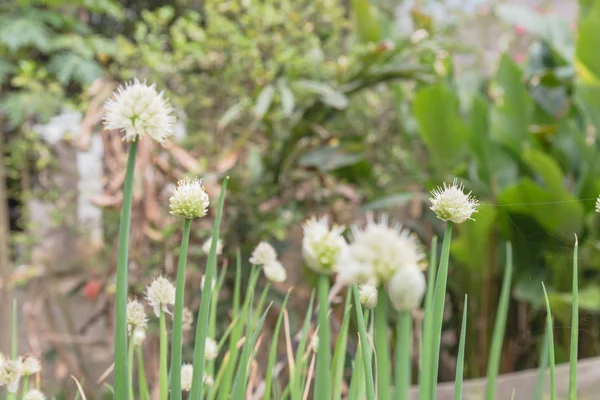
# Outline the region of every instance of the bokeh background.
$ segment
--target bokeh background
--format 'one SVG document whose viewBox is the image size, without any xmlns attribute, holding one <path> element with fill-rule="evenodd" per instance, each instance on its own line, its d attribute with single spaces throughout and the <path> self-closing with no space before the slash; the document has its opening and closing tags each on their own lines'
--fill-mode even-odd
<svg viewBox="0 0 600 400">
<path fill-rule="evenodd" d="M 150 279 L 161 273 L 173 276 L 182 226 L 166 211 L 172 184 L 185 175 L 200 175 L 214 199 L 223 176 L 231 176 L 223 224 L 224 251 L 219 264 L 232 265 L 238 248 L 244 261 L 260 239 L 274 243 L 290 278 L 276 287 L 271 299 L 277 305 L 291 286 L 290 325 L 297 329 L 316 279 L 303 266 L 300 247 L 302 221 L 313 215 L 329 215 L 334 222 L 348 225 L 361 222 L 367 212 L 386 212 L 417 233 L 427 247 L 444 228 L 428 210 L 427 192 L 436 186 L 457 176 L 483 203 L 475 221 L 460 225 L 453 244 L 441 372 L 442 380 L 452 380 L 463 295 L 468 292 L 470 316 L 465 373 L 470 379 L 484 375 L 504 262 L 504 241 L 513 241 L 515 272 L 501 371 L 520 371 L 537 365 L 544 324 L 540 280 L 546 282 L 555 314 L 558 362 L 568 357 L 572 248 L 577 234 L 580 246 L 581 293 L 580 358 L 598 355 L 600 320 L 600 223 L 593 206 L 600 189 L 597 132 L 600 122 L 600 53 L 596 50 L 600 29 L 600 8 L 591 0 L 518 1 L 452 0 L 146 0 L 3 0 L 0 9 L 0 351 L 9 351 L 11 298 L 16 297 L 21 308 L 18 325 L 22 349 L 45 360 L 44 380 L 53 385 L 57 399 L 73 392 L 72 373 L 83 381 L 90 399 L 102 398 L 105 373 L 112 360 L 112 314 L 117 230 L 127 148 L 117 133 L 102 130 L 103 105 L 118 84 L 136 78 L 156 83 L 172 100 L 178 120 L 176 135 L 164 146 L 141 140 L 134 193 L 130 273 L 131 292 L 141 296 Z M 206 259 L 202 247 L 212 227 L 214 212 L 193 224 L 187 304 L 197 310 L 200 281 Z M 219 312 L 227 320 L 230 276 L 222 294 Z M 158 341 L 151 337 L 146 343 L 149 352 L 157 351 Z M 276 309 L 267 321 L 267 333 L 277 316 Z M 150 380 L 158 369 L 147 365 Z"/>
</svg>

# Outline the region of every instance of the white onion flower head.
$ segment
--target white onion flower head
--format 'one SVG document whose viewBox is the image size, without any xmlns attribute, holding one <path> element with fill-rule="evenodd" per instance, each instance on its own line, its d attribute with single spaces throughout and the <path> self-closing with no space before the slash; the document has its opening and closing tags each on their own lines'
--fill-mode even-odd
<svg viewBox="0 0 600 400">
<path fill-rule="evenodd" d="M 368 284 L 364 284 L 359 286 L 359 295 L 361 304 L 369 309 L 373 309 L 377 305 L 378 297 L 378 291 L 376 287 L 372 285 Z"/>
<path fill-rule="evenodd" d="M 160 310 L 164 311 L 164 312 L 169 314 L 168 305 L 174 305 L 175 301 L 175 287 L 169 280 L 161 276 L 152 281 L 146 290 L 146 297 L 150 305 L 153 309 L 157 317 L 160 316 Z"/>
<path fill-rule="evenodd" d="M 3 357 L 0 363 L 0 386 L 6 386 L 8 393 L 16 393 L 19 388 L 19 382 L 22 376 L 22 359 L 13 360 L 7 359 Z"/>
<path fill-rule="evenodd" d="M 458 224 L 462 223 L 469 219 L 473 219 L 472 216 L 476 212 L 479 205 L 478 201 L 469 193 L 465 194 L 464 191 L 463 183 L 458 184 L 456 178 L 450 186 L 445 181 L 442 186 L 432 190 L 430 199 L 431 205 L 430 209 L 434 211 L 439 219 L 452 222 Z"/>
<path fill-rule="evenodd" d="M 275 260 L 263 266 L 263 271 L 265 275 L 270 281 L 275 282 L 280 282 L 284 281 L 287 277 L 287 273 L 283 265 L 277 260 Z"/>
<path fill-rule="evenodd" d="M 304 234 L 302 244 L 302 254 L 307 266 L 316 272 L 323 274 L 332 274 L 337 272 L 338 266 L 337 262 L 340 254 L 345 248 L 348 245 L 342 235 L 345 227 L 334 225 L 330 230 L 327 216 L 319 219 L 313 218 L 305 222 L 303 229 Z"/>
<path fill-rule="evenodd" d="M 218 346 L 215 340 L 209 337 L 207 337 L 205 341 L 205 360 L 212 360 L 216 358 L 218 354 Z"/>
<path fill-rule="evenodd" d="M 174 130 L 175 118 L 168 99 L 164 96 L 164 92 L 157 92 L 155 84 L 149 86 L 136 79 L 118 88 L 111 99 L 105 105 L 105 113 L 103 119 L 105 128 L 119 130 L 124 133 L 123 141 L 135 141 L 138 137 L 149 136 L 154 140 L 161 143 L 173 134 Z"/>
<path fill-rule="evenodd" d="M 390 300 L 394 308 L 398 311 L 411 311 L 419 307 L 426 290 L 426 283 L 424 275 L 420 267 L 416 265 L 412 265 L 399 269 L 387 284 L 387 289 Z"/>
<path fill-rule="evenodd" d="M 146 337 L 146 329 L 139 327 L 138 327 L 134 329 L 132 337 L 133 343 L 138 346 L 142 344 Z"/>
<path fill-rule="evenodd" d="M 274 248 L 267 242 L 261 241 L 254 250 L 251 255 L 249 262 L 253 265 L 257 265 L 264 266 L 273 262 L 277 260 L 277 254 Z"/>
<path fill-rule="evenodd" d="M 22 360 L 22 374 L 23 376 L 27 376 L 35 374 L 41 372 L 41 364 L 39 360 L 35 357 L 31 356 L 25 356 Z"/>
<path fill-rule="evenodd" d="M 24 395 L 23 400 L 45 400 L 46 398 L 44 394 L 41 391 L 34 389 L 29 391 Z"/>
<path fill-rule="evenodd" d="M 205 252 L 204 253 L 208 255 L 209 254 L 212 243 L 212 237 L 209 237 L 204 243 L 201 249 Z M 223 249 L 223 241 L 220 239 L 217 240 L 216 251 L 216 255 L 222 255 Z"/>
<path fill-rule="evenodd" d="M 390 225 L 386 214 L 381 215 L 377 221 L 369 213 L 366 224 L 362 229 L 357 226 L 352 226 L 352 240 L 345 251 L 340 252 L 339 266 L 339 278 L 341 283 L 348 284 L 369 284 L 376 287 L 389 281 L 397 270 L 407 265 L 417 265 L 425 259 L 421 246 L 415 236 L 398 224 Z"/>
<path fill-rule="evenodd" d="M 194 318 L 192 311 L 190 310 L 186 307 L 183 308 L 182 319 L 182 327 L 183 331 L 188 331 L 192 329 Z"/>
<path fill-rule="evenodd" d="M 212 387 L 214 384 L 214 378 L 210 375 L 206 375 L 206 373 L 203 377 L 202 382 L 203 380 L 203 384 L 209 387 Z"/>
<path fill-rule="evenodd" d="M 192 179 L 188 177 L 180 179 L 169 200 L 170 212 L 173 215 L 179 216 L 190 219 L 202 217 L 207 214 L 209 203 L 209 197 L 200 179 L 196 178 Z"/>
<path fill-rule="evenodd" d="M 181 369 L 181 387 L 182 391 L 186 391 L 187 392 L 191 390 L 192 383 L 193 377 L 193 365 L 189 364 L 184 364 Z"/>
<path fill-rule="evenodd" d="M 600 195 L 597 199 L 595 206 L 595 211 L 598 213 L 600 213 Z"/>
<path fill-rule="evenodd" d="M 126 318 L 130 334 L 134 329 L 139 328 L 146 329 L 147 325 L 147 317 L 142 303 L 136 300 L 131 300 L 127 303 L 126 314 Z"/>
</svg>

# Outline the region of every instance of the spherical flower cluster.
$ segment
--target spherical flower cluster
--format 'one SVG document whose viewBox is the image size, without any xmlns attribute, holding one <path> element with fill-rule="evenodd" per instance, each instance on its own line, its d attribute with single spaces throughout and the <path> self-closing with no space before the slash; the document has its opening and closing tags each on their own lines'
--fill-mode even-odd
<svg viewBox="0 0 600 400">
<path fill-rule="evenodd" d="M 275 250 L 268 242 L 261 241 L 253 251 L 249 260 L 251 264 L 260 266 L 264 266 L 272 262 L 277 260 L 277 255 Z"/>
<path fill-rule="evenodd" d="M 426 289 L 426 283 L 424 275 L 420 267 L 416 265 L 408 265 L 398 270 L 392 278 L 387 284 L 387 289 L 390 300 L 394 308 L 398 311 L 411 311 L 419 307 Z"/>
<path fill-rule="evenodd" d="M 463 184 L 458 184 L 456 178 L 450 186 L 444 181 L 443 188 L 439 187 L 431 192 L 432 197 L 429 199 L 431 203 L 431 208 L 436 214 L 439 219 L 452 222 L 458 224 L 462 223 L 469 219 L 472 219 L 472 214 L 477 212 L 479 204 L 477 200 L 471 196 L 471 192 L 465 194 Z"/>
<path fill-rule="evenodd" d="M 218 346 L 214 339 L 207 337 L 205 341 L 205 360 L 212 360 L 216 358 L 218 354 Z"/>
<path fill-rule="evenodd" d="M 204 243 L 202 247 L 203 252 L 208 255 L 209 254 L 212 243 L 212 237 L 209 237 Z M 216 251 L 216 255 L 221 255 L 223 251 L 223 241 L 220 239 L 217 240 Z"/>
<path fill-rule="evenodd" d="M 23 400 L 45 400 L 46 398 L 44 394 L 38 390 L 34 389 L 27 392 L 28 393 L 24 395 Z"/>
<path fill-rule="evenodd" d="M 175 301 L 175 288 L 169 280 L 161 276 L 152 281 L 152 283 L 146 288 L 146 297 L 149 304 L 153 309 L 157 317 L 160 316 L 160 310 L 164 311 L 164 312 L 169 314 L 168 305 L 174 305 Z"/>
<path fill-rule="evenodd" d="M 417 265 L 423 261 L 425 257 L 416 238 L 406 230 L 399 225 L 389 226 L 388 217 L 384 214 L 376 221 L 372 215 L 368 216 L 366 225 L 362 229 L 356 226 L 352 227 L 352 241 L 345 251 L 340 254 L 339 267 L 339 278 L 342 283 L 349 284 L 368 284 L 377 287 L 388 282 L 398 270 L 408 265 Z"/>
<path fill-rule="evenodd" d="M 132 337 L 133 343 L 138 346 L 142 344 L 146 337 L 146 331 L 144 328 L 138 327 L 134 329 Z"/>
<path fill-rule="evenodd" d="M 105 128 L 119 130 L 124 132 L 124 141 L 135 141 L 138 137 L 147 136 L 161 143 L 174 133 L 175 118 L 172 114 L 173 110 L 163 92 L 158 93 L 154 84 L 149 86 L 136 80 L 129 82 L 119 88 L 110 100 L 105 105 L 106 112 L 103 118 Z"/>
<path fill-rule="evenodd" d="M 126 310 L 126 316 L 128 327 L 130 333 L 137 328 L 146 329 L 147 325 L 147 317 L 144 308 L 143 304 L 136 300 L 132 300 L 128 302 Z"/>
<path fill-rule="evenodd" d="M 29 355 L 26 355 L 22 360 L 22 374 L 23 376 L 27 376 L 35 374 L 41 372 L 41 364 L 37 358 Z"/>
<path fill-rule="evenodd" d="M 197 178 L 191 179 L 186 177 L 178 182 L 178 184 L 169 200 L 170 212 L 173 215 L 179 216 L 190 219 L 205 216 L 208 210 L 209 202 L 209 197 L 201 181 Z"/>
<path fill-rule="evenodd" d="M 275 249 L 268 243 L 263 241 L 259 243 L 253 252 L 249 260 L 250 263 L 254 265 L 262 266 L 265 276 L 270 280 L 274 282 L 281 282 L 285 280 L 287 276 L 286 271 L 282 264 L 278 261 Z"/>
<path fill-rule="evenodd" d="M 346 248 L 347 244 L 342 235 L 344 227 L 335 225 L 329 229 L 327 216 L 320 219 L 314 218 L 307 221 L 303 226 L 303 230 L 304 234 L 302 244 L 302 255 L 308 267 L 318 273 L 327 274 L 332 274 L 336 272 L 338 268 L 337 260 L 341 252 Z"/>
<path fill-rule="evenodd" d="M 378 297 L 378 292 L 376 287 L 372 285 L 368 284 L 364 284 L 359 286 L 359 292 L 360 300 L 361 304 L 367 308 L 372 309 L 377 305 Z"/>
<path fill-rule="evenodd" d="M 8 393 L 17 393 L 19 386 L 19 382 L 22 375 L 22 359 L 12 360 L 6 358 L 0 354 L 0 386 L 6 386 Z"/>
<path fill-rule="evenodd" d="M 192 329 L 194 318 L 192 311 L 191 311 L 186 307 L 183 308 L 182 319 L 182 328 L 184 331 L 188 331 Z"/>
<path fill-rule="evenodd" d="M 186 391 L 186 392 L 191 390 L 193 377 L 193 365 L 189 364 L 184 364 L 181 369 L 181 385 L 182 391 Z"/>
</svg>

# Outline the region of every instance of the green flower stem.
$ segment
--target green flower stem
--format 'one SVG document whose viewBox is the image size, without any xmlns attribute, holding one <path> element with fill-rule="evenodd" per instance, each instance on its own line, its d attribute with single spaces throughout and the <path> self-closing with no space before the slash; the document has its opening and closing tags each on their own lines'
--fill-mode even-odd
<svg viewBox="0 0 600 400">
<path fill-rule="evenodd" d="M 419 395 L 423 398 L 429 391 L 428 380 L 432 371 L 431 362 L 431 355 L 432 347 L 426 344 L 432 342 L 432 327 L 433 317 L 432 312 L 433 292 L 435 284 L 435 279 L 437 268 L 437 257 L 438 239 L 436 235 L 432 240 L 430 254 L 430 260 L 428 270 L 426 296 L 425 296 L 423 328 L 420 355 L 420 362 L 419 387 Z"/>
<path fill-rule="evenodd" d="M 413 319 L 410 311 L 405 311 L 398 314 L 396 322 L 396 346 L 395 381 L 396 389 L 395 398 L 400 399 L 408 399 L 411 383 L 411 371 L 412 367 L 411 356 Z"/>
<path fill-rule="evenodd" d="M 553 330 L 553 326 L 551 310 L 550 305 L 545 286 L 542 281 L 542 284 L 545 300 L 547 315 L 547 321 L 546 321 L 548 333 L 549 362 L 550 364 L 550 400 L 556 400 L 555 370 L 555 354 L 554 347 Z"/>
<path fill-rule="evenodd" d="M 510 296 L 510 291 L 513 267 L 512 258 L 512 247 L 509 241 L 506 244 L 506 262 L 503 281 L 494 328 L 492 343 L 488 365 L 486 384 L 486 400 L 494 400 L 496 396 L 496 384 L 499 371 L 503 343 Z"/>
<path fill-rule="evenodd" d="M 28 390 L 29 382 L 29 376 L 25 376 L 23 379 L 22 391 L 23 395 L 27 394 Z"/>
<path fill-rule="evenodd" d="M 167 362 L 168 340 L 166 326 L 166 322 L 165 313 L 161 308 L 160 313 L 160 352 L 159 381 L 159 400 L 167 400 L 169 391 L 168 382 Z"/>
<path fill-rule="evenodd" d="M 142 346 L 136 346 L 137 359 L 138 367 L 138 380 L 139 392 L 140 400 L 150 400 L 150 395 L 145 373 L 144 362 L 142 352 Z"/>
<path fill-rule="evenodd" d="M 123 192 L 123 201 L 121 210 L 117 256 L 116 302 L 115 305 L 115 339 L 114 362 L 115 366 L 114 375 L 114 382 L 115 398 L 122 400 L 128 400 L 129 396 L 127 377 L 127 336 L 126 309 L 128 285 L 128 257 L 133 187 L 136 153 L 137 153 L 138 141 L 133 141 L 130 146 Z"/>
<path fill-rule="evenodd" d="M 570 355 L 569 393 L 569 400 L 577 400 L 577 371 L 578 349 L 579 314 L 578 291 L 578 243 L 577 236 L 575 236 L 575 244 L 573 254 L 573 266 L 572 289 L 572 313 L 571 332 Z"/>
<path fill-rule="evenodd" d="M 454 400 L 463 400 L 462 386 L 463 388 L 464 366 L 464 355 L 465 351 L 466 331 L 467 318 L 468 298 L 465 293 L 463 315 L 461 329 L 461 333 L 459 343 L 459 348 L 458 352 L 456 369 L 455 382 Z"/>
<path fill-rule="evenodd" d="M 134 342 L 132 337 L 129 343 L 128 356 L 128 385 L 129 395 L 130 399 L 134 399 L 133 384 L 133 364 L 134 346 L 135 348 Z"/>
<path fill-rule="evenodd" d="M 370 346 L 366 329 L 365 319 L 360 302 L 360 294 L 357 286 L 355 283 L 352 287 L 357 320 L 358 324 L 360 343 L 362 355 L 361 359 L 362 359 L 364 365 L 363 370 L 365 375 L 366 391 L 366 396 L 367 400 L 375 400 L 374 378 L 373 375 L 370 354 Z"/>
<path fill-rule="evenodd" d="M 209 317 L 212 293 L 212 283 L 216 268 L 216 250 L 226 190 L 229 179 L 229 177 L 225 177 L 223 181 L 216 214 L 212 235 L 212 241 L 206 268 L 204 286 L 202 290 L 200 307 L 198 314 L 195 341 L 193 368 L 193 380 L 191 389 L 188 398 L 192 400 L 202 400 L 203 396 L 203 382 L 205 359 L 205 342 L 207 335 L 207 330 L 209 323 Z"/>
<path fill-rule="evenodd" d="M 431 368 L 427 377 L 426 387 L 428 387 L 428 395 L 423 397 L 424 399 L 435 400 L 436 396 L 437 377 L 438 373 L 442 328 L 444 312 L 449 260 L 450 247 L 452 232 L 452 222 L 447 222 L 444 236 L 440 261 L 435 284 L 432 307 L 433 317 L 431 324 L 431 341 L 425 342 L 425 346 L 432 346 L 432 351 L 430 359 L 431 364 Z"/>
<path fill-rule="evenodd" d="M 331 384 L 331 359 L 330 348 L 331 342 L 329 320 L 328 316 L 329 308 L 329 301 L 330 279 L 328 275 L 320 274 L 318 280 L 318 296 L 319 308 L 318 315 L 319 325 L 318 332 L 319 338 L 316 365 L 315 399 L 330 400 L 332 395 Z"/>
<path fill-rule="evenodd" d="M 543 393 L 544 385 L 546 374 L 546 370 L 548 366 L 549 340 L 549 328 L 546 324 L 545 328 L 544 335 L 540 350 L 540 360 L 538 370 L 538 376 L 536 382 L 534 393 L 533 400 L 543 400 Z"/>
<path fill-rule="evenodd" d="M 192 219 L 185 218 L 184 228 L 180 250 L 177 273 L 176 292 L 173 323 L 170 375 L 171 399 L 178 400 L 182 400 L 181 385 L 182 347 L 182 341 L 184 297 L 186 273 L 186 265 L 191 224 Z"/>
<path fill-rule="evenodd" d="M 264 306 L 269 290 L 271 286 L 271 282 L 269 281 L 268 280 L 264 287 L 256 307 L 256 312 L 254 315 L 252 322 L 252 326 L 255 327 L 258 322 L 261 315 L 261 311 Z"/>
<path fill-rule="evenodd" d="M 390 369 L 391 363 L 389 351 L 388 340 L 388 296 L 384 287 L 379 287 L 378 300 L 375 310 L 375 345 L 376 363 L 377 369 L 376 373 L 377 379 L 377 399 L 392 399 L 391 392 L 391 376 Z"/>
</svg>

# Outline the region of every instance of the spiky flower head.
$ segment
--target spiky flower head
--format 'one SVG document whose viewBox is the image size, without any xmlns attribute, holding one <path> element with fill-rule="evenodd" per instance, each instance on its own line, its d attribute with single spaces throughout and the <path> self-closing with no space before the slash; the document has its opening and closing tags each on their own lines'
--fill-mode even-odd
<svg viewBox="0 0 600 400">
<path fill-rule="evenodd" d="M 347 249 L 340 254 L 339 267 L 339 278 L 342 283 L 349 284 L 369 284 L 377 287 L 388 282 L 397 271 L 407 265 L 419 265 L 425 258 L 417 238 L 398 224 L 390 225 L 388 221 L 388 216 L 384 214 L 377 220 L 369 213 L 366 224 L 363 228 L 352 226 L 352 240 Z"/>
<path fill-rule="evenodd" d="M 6 386 L 8 393 L 15 393 L 18 391 L 20 378 L 22 377 L 22 359 L 12 360 L 8 359 L 1 355 L 0 360 L 0 386 Z"/>
<path fill-rule="evenodd" d="M 130 300 L 127 305 L 126 312 L 126 316 L 128 327 L 129 332 L 139 327 L 139 328 L 146 329 L 147 325 L 147 317 L 142 303 L 136 300 Z"/>
<path fill-rule="evenodd" d="M 376 287 L 372 285 L 368 284 L 364 284 L 359 286 L 359 292 L 360 300 L 361 304 L 367 308 L 372 309 L 377 305 L 378 297 L 378 291 Z"/>
<path fill-rule="evenodd" d="M 426 283 L 424 275 L 420 267 L 416 265 L 410 265 L 398 270 L 392 278 L 387 284 L 387 289 L 390 300 L 394 308 L 398 311 L 411 311 L 419 307 L 426 289 Z"/>
<path fill-rule="evenodd" d="M 275 282 L 280 282 L 284 281 L 287 277 L 287 273 L 283 265 L 277 260 L 275 260 L 263 266 L 263 271 L 265 275 L 270 281 Z"/>
<path fill-rule="evenodd" d="M 186 307 L 183 308 L 182 319 L 182 328 L 184 331 L 188 331 L 192 329 L 194 318 L 192 311 L 190 310 Z"/>
<path fill-rule="evenodd" d="M 267 242 L 261 241 L 254 250 L 251 255 L 249 262 L 253 265 L 264 266 L 273 262 L 277 260 L 277 254 L 274 248 Z"/>
<path fill-rule="evenodd" d="M 463 182 L 459 184 L 455 178 L 451 186 L 444 182 L 442 187 L 438 187 L 432 191 L 430 199 L 431 205 L 430 209 L 434 211 L 439 219 L 452 222 L 458 224 L 462 223 L 469 219 L 473 219 L 472 214 L 477 212 L 479 204 L 477 200 L 470 193 L 464 194 Z"/>
<path fill-rule="evenodd" d="M 192 383 L 193 377 L 193 365 L 189 364 L 184 364 L 181 369 L 181 385 L 182 391 L 186 391 L 187 392 L 191 390 Z"/>
<path fill-rule="evenodd" d="M 188 177 L 179 180 L 178 184 L 169 200 L 170 212 L 173 215 L 179 216 L 190 219 L 197 218 L 205 216 L 208 210 L 209 202 L 209 197 L 200 179 L 196 178 L 192 179 Z"/>
<path fill-rule="evenodd" d="M 209 254 L 212 243 L 212 237 L 209 237 L 204 243 L 202 247 L 203 252 L 208 255 Z M 221 255 L 223 251 L 223 241 L 220 239 L 217 240 L 216 251 L 216 255 Z"/>
<path fill-rule="evenodd" d="M 307 266 L 316 272 L 324 274 L 332 274 L 336 272 L 338 268 L 337 262 L 340 254 L 345 248 L 348 245 L 342 235 L 345 227 L 334 225 L 330 230 L 327 216 L 319 219 L 313 218 L 305 222 L 303 229 L 304 234 L 302 244 L 302 254 Z"/>
<path fill-rule="evenodd" d="M 35 374 L 41 372 L 41 363 L 36 357 L 29 355 L 23 357 L 22 362 L 22 375 L 27 376 Z"/>
<path fill-rule="evenodd" d="M 153 280 L 146 290 L 146 297 L 149 304 L 153 309 L 157 317 L 159 317 L 161 308 L 165 313 L 169 313 L 168 305 L 174 305 L 175 301 L 175 287 L 170 281 L 162 276 L 160 276 Z"/>
<path fill-rule="evenodd" d="M 34 389 L 29 391 L 24 395 L 23 400 L 45 400 L 46 398 L 44 394 L 41 391 Z"/>
<path fill-rule="evenodd" d="M 206 337 L 205 344 L 205 360 L 212 360 L 216 358 L 218 354 L 218 346 L 214 339 L 210 338 L 211 337 Z"/>
<path fill-rule="evenodd" d="M 136 79 L 118 88 L 111 99 L 105 105 L 106 112 L 103 118 L 105 128 L 119 130 L 124 133 L 123 141 L 135 141 L 138 137 L 147 136 L 161 143 L 174 133 L 175 118 L 172 114 L 173 110 L 163 92 L 157 92 L 155 84 L 149 86 Z"/>
</svg>

